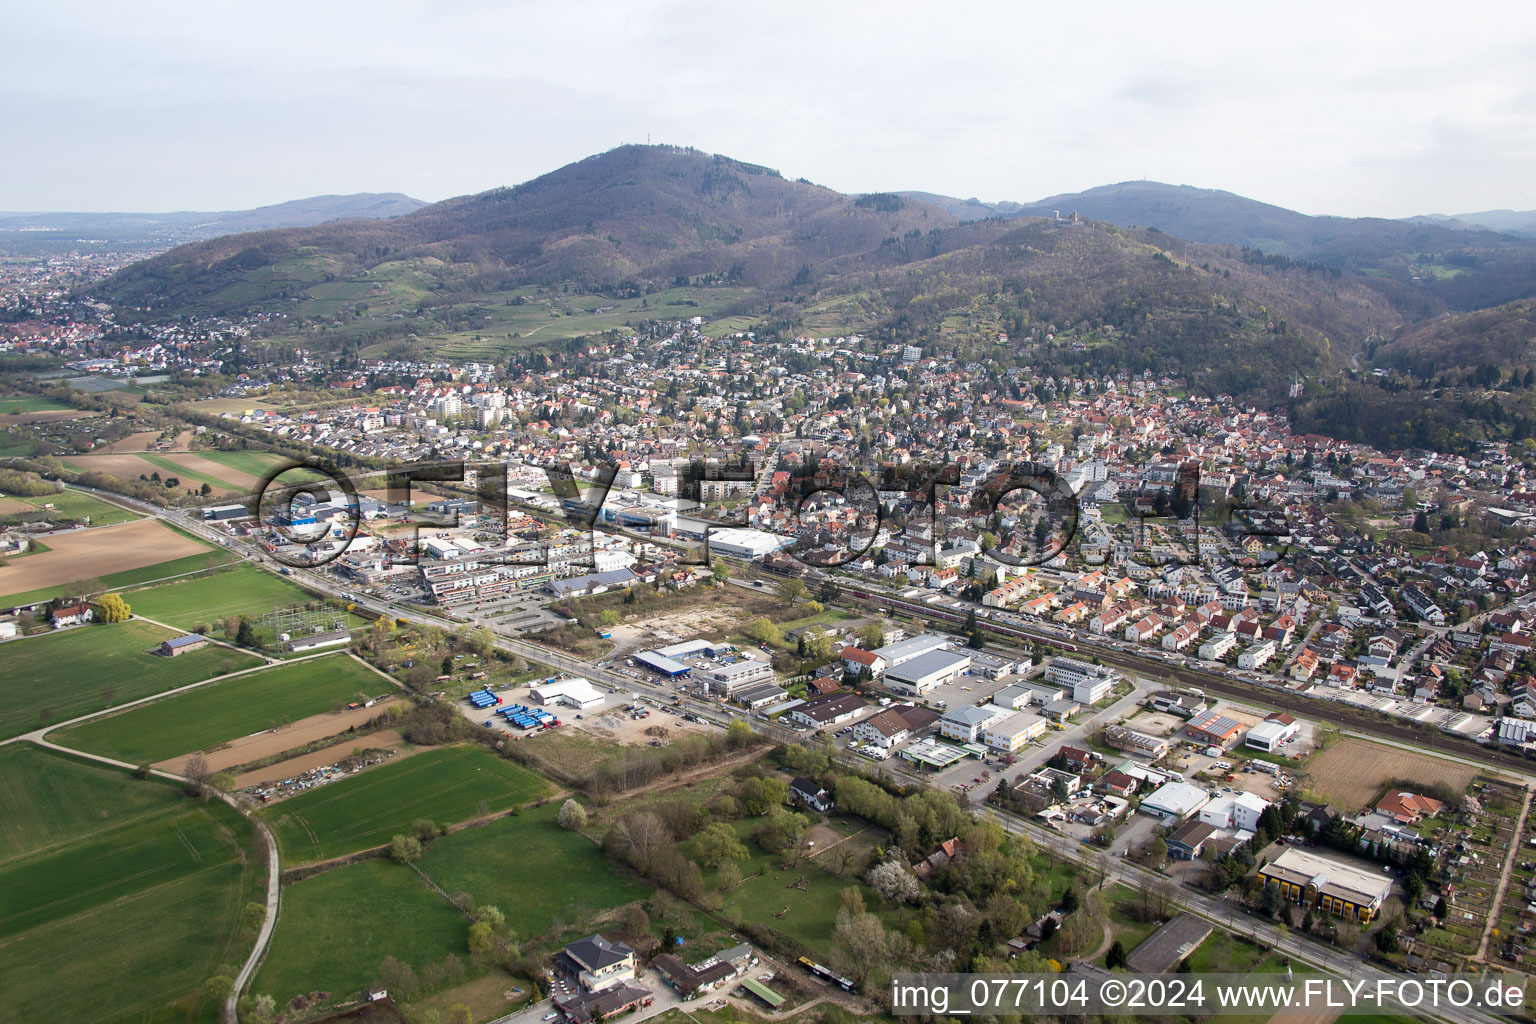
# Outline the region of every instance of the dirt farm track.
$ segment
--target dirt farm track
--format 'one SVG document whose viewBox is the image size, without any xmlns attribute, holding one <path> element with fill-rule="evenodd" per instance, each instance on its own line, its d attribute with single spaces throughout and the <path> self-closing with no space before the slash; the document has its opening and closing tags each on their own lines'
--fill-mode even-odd
<svg viewBox="0 0 1536 1024">
<path fill-rule="evenodd" d="M 205 552 L 206 546 L 169 529 L 152 518 L 112 526 L 78 530 L 48 536 L 45 541 L 50 550 L 12 560 L 10 564 L 0 567 L 0 594 L 16 594 L 58 585 L 88 577 L 96 578 Z"/>
</svg>

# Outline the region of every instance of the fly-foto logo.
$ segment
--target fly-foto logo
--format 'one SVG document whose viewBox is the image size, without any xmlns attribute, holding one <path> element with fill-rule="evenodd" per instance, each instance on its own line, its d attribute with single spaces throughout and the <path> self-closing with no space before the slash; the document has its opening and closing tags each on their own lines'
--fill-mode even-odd
<svg viewBox="0 0 1536 1024">
<path fill-rule="evenodd" d="M 466 560 L 485 565 L 592 567 L 591 534 L 596 530 L 649 542 L 674 542 L 679 565 L 710 565 L 712 537 L 754 527 L 747 514 L 761 482 L 753 465 L 727 467 L 695 462 L 679 487 L 686 496 L 670 499 L 615 490 L 619 467 L 608 462 L 581 476 L 568 465 L 539 466 L 552 498 L 529 513 L 558 514 L 589 539 L 585 544 L 539 537 L 538 521 L 523 513 L 527 503 L 510 497 L 507 463 L 452 461 L 413 464 L 384 471 L 384 498 L 361 497 L 358 483 L 340 467 L 316 458 L 271 468 L 250 504 L 274 560 L 297 567 L 320 567 L 344 555 L 368 514 L 404 513 L 404 523 L 392 530 L 388 548 L 392 562 L 414 564 L 425 547 L 436 561 Z M 906 565 L 935 565 L 951 550 L 945 524 L 960 522 L 984 525 L 970 552 L 1003 566 L 1025 568 L 1050 564 L 1065 556 L 1080 532 L 1083 502 L 1050 466 L 1025 461 L 964 479 L 958 466 L 909 463 L 876 479 L 849 468 L 814 466 L 781 475 L 773 505 L 789 512 L 777 520 L 776 549 L 808 566 L 830 569 L 864 561 L 894 538 L 901 540 Z M 1168 502 L 1139 501 L 1129 527 L 1133 552 L 1148 552 L 1157 564 L 1207 565 L 1214 559 L 1204 540 L 1198 466 L 1185 466 L 1173 488 L 1172 512 L 1158 513 Z M 1276 560 L 1289 553 L 1291 530 L 1279 512 L 1226 504 L 1222 527 L 1237 556 Z M 472 555 L 457 551 L 450 542 L 424 544 L 424 533 L 446 534 L 473 516 L 478 539 Z M 417 484 L 437 484 L 452 494 L 417 508 Z M 512 530 L 514 519 L 535 529 Z"/>
</svg>

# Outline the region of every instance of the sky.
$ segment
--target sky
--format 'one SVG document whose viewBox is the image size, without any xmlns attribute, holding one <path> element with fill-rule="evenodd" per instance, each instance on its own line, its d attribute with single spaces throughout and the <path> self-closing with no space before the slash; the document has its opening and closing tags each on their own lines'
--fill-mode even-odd
<svg viewBox="0 0 1536 1024">
<path fill-rule="evenodd" d="M 4 1 L 0 97 L 10 152 L 0 164 L 0 210 L 162 211 L 243 209 L 317 194 L 400 191 L 430 202 L 525 180 L 617 145 L 650 140 L 727 154 L 846 192 L 918 190 L 1019 202 L 1135 178 L 1223 189 L 1312 214 L 1389 216 L 1536 208 L 1536 22 L 1522 4 L 1172 3 L 867 3 L 785 0 L 756 4 L 659 0 L 563 0 L 553 3 L 366 0 L 263 0 L 262 4 L 97 0 Z"/>
</svg>

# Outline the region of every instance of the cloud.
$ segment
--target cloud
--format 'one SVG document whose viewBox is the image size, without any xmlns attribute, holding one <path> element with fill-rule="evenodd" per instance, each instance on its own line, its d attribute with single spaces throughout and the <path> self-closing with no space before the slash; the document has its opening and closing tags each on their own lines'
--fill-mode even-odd
<svg viewBox="0 0 1536 1024">
<path fill-rule="evenodd" d="M 911 188 L 1020 201 L 1139 176 L 1226 189 L 1309 212 L 1387 215 L 1486 207 L 1536 208 L 1532 137 L 1536 139 L 1536 79 L 1529 65 L 1536 24 L 1515 4 L 1462 10 L 1400 2 L 1392 10 L 1298 2 L 1281 10 L 1211 2 L 1066 5 L 781 2 L 753 7 L 684 0 L 577 0 L 557 5 L 274 0 L 255 9 L 166 0 L 124 6 L 99 0 L 57 0 L 8 12 L 8 59 L 0 68 L 0 100 L 25 151 L 0 167 L 0 194 L 11 209 L 230 209 L 323 192 L 400 189 L 430 200 L 524 180 L 613 145 L 652 138 L 730 154 L 851 192 Z"/>
</svg>

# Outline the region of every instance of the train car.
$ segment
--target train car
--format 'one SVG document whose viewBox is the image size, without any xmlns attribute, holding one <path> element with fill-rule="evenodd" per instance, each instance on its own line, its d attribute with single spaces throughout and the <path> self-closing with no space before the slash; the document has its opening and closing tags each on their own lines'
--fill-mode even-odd
<svg viewBox="0 0 1536 1024">
<path fill-rule="evenodd" d="M 820 978 L 846 991 L 854 991 L 854 983 L 850 980 L 837 974 L 836 972 L 801 955 L 797 961 L 810 972 Z"/>
</svg>

